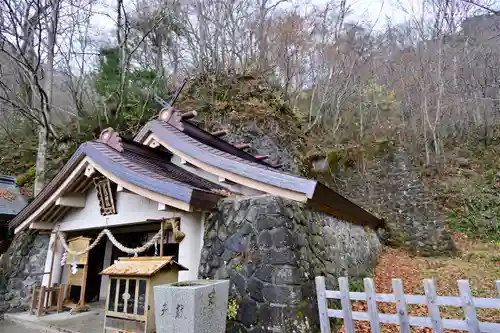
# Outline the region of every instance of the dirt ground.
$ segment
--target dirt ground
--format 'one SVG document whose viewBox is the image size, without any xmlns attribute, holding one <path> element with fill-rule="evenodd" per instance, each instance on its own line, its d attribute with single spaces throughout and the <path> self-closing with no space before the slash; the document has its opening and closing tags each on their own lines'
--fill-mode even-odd
<svg viewBox="0 0 500 333">
<path fill-rule="evenodd" d="M 438 295 L 447 296 L 459 296 L 457 280 L 464 279 L 469 281 L 473 297 L 500 297 L 499 292 L 496 288 L 495 280 L 500 280 L 500 242 L 484 243 L 467 238 L 464 234 L 456 233 L 454 237 L 457 246 L 461 252 L 459 256 L 451 258 L 444 257 L 432 258 L 413 257 L 403 250 L 387 248 L 381 253 L 379 262 L 374 273 L 374 281 L 377 292 L 382 293 L 392 293 L 391 278 L 402 278 L 404 285 L 405 294 L 424 294 L 423 279 L 432 277 L 436 281 Z M 500 323 L 500 310 L 490 309 L 478 309 L 477 314 L 479 320 L 496 323 Z M 442 318 L 455 319 L 464 319 L 463 311 L 459 308 L 449 307 L 440 307 Z M 415 316 L 428 316 L 427 308 L 423 306 L 409 305 L 409 314 Z M 395 313 L 395 304 L 379 303 L 379 312 L 384 313 Z M 356 323 L 356 332 L 371 332 L 368 322 L 362 321 Z M 385 333 L 399 333 L 399 327 L 394 325 L 383 325 L 381 330 Z M 352 303 L 354 311 L 367 311 L 366 302 L 358 301 Z M 414 327 L 413 333 L 432 333 L 432 328 Z M 463 332 L 455 330 L 446 330 L 446 332 Z M 343 327 L 338 332 L 344 332 Z"/>
<path fill-rule="evenodd" d="M 19 324 L 3 320 L 0 320 L 0 333 L 48 333 L 48 331 L 46 330 L 40 329 L 36 329 Z"/>
</svg>

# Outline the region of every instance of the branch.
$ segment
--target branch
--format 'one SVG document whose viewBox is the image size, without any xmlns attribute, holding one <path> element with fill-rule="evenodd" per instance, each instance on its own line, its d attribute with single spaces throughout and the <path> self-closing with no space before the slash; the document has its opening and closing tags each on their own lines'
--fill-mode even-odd
<svg viewBox="0 0 500 333">
<path fill-rule="evenodd" d="M 499 15 L 500 17 L 500 11 L 498 10 L 494 10 L 494 9 L 484 5 L 478 3 L 477 1 L 473 0 L 462 0 L 460 1 L 465 2 L 471 4 L 489 12 L 495 15 Z"/>
</svg>

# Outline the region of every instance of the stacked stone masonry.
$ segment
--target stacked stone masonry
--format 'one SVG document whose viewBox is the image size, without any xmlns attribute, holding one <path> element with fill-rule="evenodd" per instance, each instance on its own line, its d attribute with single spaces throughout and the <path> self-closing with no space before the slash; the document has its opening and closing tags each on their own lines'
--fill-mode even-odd
<svg viewBox="0 0 500 333">
<path fill-rule="evenodd" d="M 228 199 L 221 201 L 216 212 L 208 219 L 206 229 L 200 264 L 200 278 L 231 279 L 230 300 L 238 305 L 237 316 L 229 321 L 227 332 L 283 332 L 315 332 L 319 330 L 315 293 L 314 277 L 318 275 L 326 275 L 329 287 L 333 287 L 337 276 L 348 276 L 352 277 L 367 276 L 374 266 L 381 244 L 375 232 L 370 229 L 342 221 L 307 209 L 303 204 L 277 197 L 267 195 L 242 199 Z"/>
<path fill-rule="evenodd" d="M 418 255 L 427 256 L 450 254 L 454 254 L 456 249 L 445 221 L 439 214 L 433 195 L 425 187 L 423 182 L 414 168 L 408 155 L 404 148 L 396 146 L 393 151 L 369 161 L 364 161 L 356 168 L 350 168 L 339 165 L 334 172 L 335 183 L 330 185 L 357 203 L 384 218 L 387 228 L 387 242 L 391 245 L 404 248 Z"/>
<path fill-rule="evenodd" d="M 48 235 L 41 235 L 33 231 L 29 230 L 17 234 L 13 240 L 7 252 L 2 255 L 0 259 L 0 316 L 6 312 L 16 312 L 28 310 L 31 299 L 31 290 L 34 285 L 40 285 L 43 275 L 50 236 Z"/>
</svg>

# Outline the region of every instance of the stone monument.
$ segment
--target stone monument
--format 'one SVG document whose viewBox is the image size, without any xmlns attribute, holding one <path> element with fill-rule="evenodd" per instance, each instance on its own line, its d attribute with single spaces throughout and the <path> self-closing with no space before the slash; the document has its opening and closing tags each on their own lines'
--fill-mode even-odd
<svg viewBox="0 0 500 333">
<path fill-rule="evenodd" d="M 154 287 L 155 311 L 155 315 L 156 329 L 158 333 L 224 333 L 226 329 L 226 320 L 228 303 L 229 285 L 229 280 L 197 280 L 193 281 L 178 282 Z"/>
</svg>

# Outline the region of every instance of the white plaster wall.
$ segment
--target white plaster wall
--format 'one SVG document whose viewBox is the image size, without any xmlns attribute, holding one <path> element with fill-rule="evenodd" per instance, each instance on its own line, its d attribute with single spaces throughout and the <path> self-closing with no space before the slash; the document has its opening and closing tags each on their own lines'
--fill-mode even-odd
<svg viewBox="0 0 500 333">
<path fill-rule="evenodd" d="M 200 234 L 202 230 L 202 213 L 196 213 L 188 217 L 182 218 L 180 223 L 181 229 L 185 234 L 185 237 L 179 245 L 179 256 L 178 263 L 190 270 L 187 271 L 180 271 L 178 277 L 179 281 L 195 280 L 198 276 L 198 269 L 202 246 L 202 241 L 200 241 Z"/>
<path fill-rule="evenodd" d="M 141 196 L 126 192 L 118 192 L 116 200 L 117 211 L 116 215 L 103 216 L 100 214 L 99 205 L 95 189 L 91 188 L 87 194 L 86 203 L 84 208 L 75 208 L 69 211 L 59 222 L 61 231 L 79 230 L 131 224 L 145 223 L 147 219 L 155 219 L 177 217 L 181 217 L 188 213 L 172 208 L 166 211 L 159 211 L 157 202 L 148 199 Z"/>
<path fill-rule="evenodd" d="M 183 241 L 179 244 L 179 263 L 190 270 L 179 273 L 179 280 L 182 281 L 196 279 L 198 274 L 198 268 L 202 246 L 203 238 L 199 236 L 202 231 L 202 214 L 197 212 L 196 213 L 180 211 L 174 208 L 164 211 L 158 210 L 158 203 L 150 200 L 141 196 L 125 192 L 118 192 L 116 200 L 117 210 L 117 215 L 103 216 L 100 213 L 99 204 L 95 189 L 90 189 L 87 195 L 85 207 L 72 209 L 57 223 L 60 231 L 69 231 L 91 229 L 102 229 L 107 227 L 111 227 L 131 225 L 137 225 L 141 223 L 146 223 L 146 219 L 175 218 L 180 218 L 180 230 L 184 232 L 186 236 Z M 105 297 L 105 289 L 107 286 L 107 281 L 102 278 L 100 294 L 100 298 Z M 111 256 L 107 243 L 105 256 Z M 67 271 L 63 273 L 63 284 L 66 280 Z"/>
<path fill-rule="evenodd" d="M 261 195 L 266 193 L 261 191 L 239 184 L 229 184 L 224 182 L 220 182 L 218 176 L 196 167 L 193 167 L 186 164 L 181 164 L 181 158 L 176 155 L 172 155 L 171 162 L 184 169 L 203 178 L 219 185 L 231 191 L 240 193 L 246 196 Z"/>
<path fill-rule="evenodd" d="M 61 266 L 61 284 L 67 285 L 68 279 L 69 265 L 63 265 L 65 266 Z M 60 263 L 59 264 L 60 266 Z"/>
</svg>

